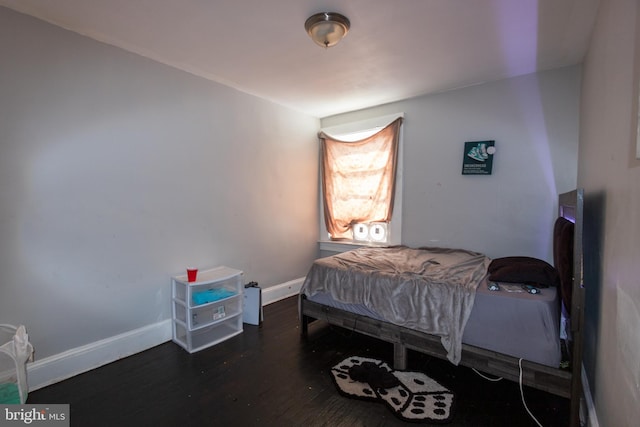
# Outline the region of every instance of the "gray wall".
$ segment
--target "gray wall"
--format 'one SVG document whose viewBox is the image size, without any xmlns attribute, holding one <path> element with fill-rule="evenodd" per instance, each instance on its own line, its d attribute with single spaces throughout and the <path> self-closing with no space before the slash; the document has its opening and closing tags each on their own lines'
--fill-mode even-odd
<svg viewBox="0 0 640 427">
<path fill-rule="evenodd" d="M 601 0 L 595 29 L 584 66 L 584 79 L 582 93 L 578 182 L 585 190 L 584 271 L 586 292 L 584 365 L 595 402 L 596 415 L 600 426 L 636 426 L 640 417 L 640 293 L 640 160 L 636 160 L 638 100 L 638 90 L 640 83 L 640 6 L 637 0 Z"/>
<path fill-rule="evenodd" d="M 170 318 L 170 275 L 182 274 L 188 264 L 202 268 L 224 265 L 244 270 L 246 281 L 254 280 L 267 287 L 304 276 L 316 253 L 318 210 L 316 191 L 318 167 L 316 134 L 320 121 L 276 105 L 13 12 L 0 7 L 0 272 L 0 322 L 26 325 L 39 359 Z"/>
<path fill-rule="evenodd" d="M 580 71 L 579 67 L 569 67 L 417 98 L 323 119 L 322 126 L 327 127 L 376 116 L 404 112 L 404 174 L 402 218 L 402 243 L 413 246 L 432 246 L 461 247 L 482 252 L 491 257 L 522 255 L 552 260 L 552 229 L 556 214 L 558 193 L 576 189 Z M 492 176 L 461 176 L 464 141 L 495 140 L 496 144 Z"/>
</svg>

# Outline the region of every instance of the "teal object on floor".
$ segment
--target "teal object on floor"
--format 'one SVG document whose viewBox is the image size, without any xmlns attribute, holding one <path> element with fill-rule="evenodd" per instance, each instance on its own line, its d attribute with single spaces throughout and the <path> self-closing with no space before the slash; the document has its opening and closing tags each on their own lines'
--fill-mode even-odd
<svg viewBox="0 0 640 427">
<path fill-rule="evenodd" d="M 21 404 L 19 389 L 17 384 L 11 383 L 2 383 L 0 386 L 0 404 Z"/>
</svg>

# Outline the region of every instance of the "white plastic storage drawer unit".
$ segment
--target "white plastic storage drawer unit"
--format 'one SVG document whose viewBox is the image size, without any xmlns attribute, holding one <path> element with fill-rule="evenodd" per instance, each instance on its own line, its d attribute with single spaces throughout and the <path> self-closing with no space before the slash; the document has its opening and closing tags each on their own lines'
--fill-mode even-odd
<svg viewBox="0 0 640 427">
<path fill-rule="evenodd" d="M 208 270 L 199 271 L 195 282 L 188 282 L 186 274 L 172 278 L 173 341 L 192 353 L 214 345 L 243 332 L 243 272 L 232 268 L 222 266 Z"/>
</svg>

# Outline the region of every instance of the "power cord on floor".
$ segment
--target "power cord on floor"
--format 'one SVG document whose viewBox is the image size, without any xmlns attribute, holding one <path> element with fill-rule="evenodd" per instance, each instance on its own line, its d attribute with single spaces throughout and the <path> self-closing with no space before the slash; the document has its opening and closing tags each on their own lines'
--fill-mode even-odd
<svg viewBox="0 0 640 427">
<path fill-rule="evenodd" d="M 529 409 L 525 401 L 524 396 L 523 387 L 523 383 L 522 376 L 523 378 L 522 362 L 523 358 L 519 358 L 519 383 L 521 398 L 523 404 L 527 412 L 530 416 L 536 423 L 539 427 L 543 427 L 539 421 L 535 417 Z M 502 377 L 491 378 L 481 373 L 474 368 L 472 369 L 475 373 L 486 380 L 490 381 L 495 382 L 499 381 L 503 379 Z"/>
<path fill-rule="evenodd" d="M 487 376 L 478 371 L 474 368 L 471 369 L 478 375 L 486 380 L 494 382 L 502 381 L 503 377 L 499 377 L 493 378 Z"/>
<path fill-rule="evenodd" d="M 542 427 L 542 425 L 535 417 L 529 409 L 526 403 L 524 398 L 523 387 L 523 383 L 522 376 L 523 378 L 522 362 L 523 358 L 519 358 L 519 383 L 522 402 L 527 412 L 530 416 L 536 423 L 539 427 Z"/>
</svg>

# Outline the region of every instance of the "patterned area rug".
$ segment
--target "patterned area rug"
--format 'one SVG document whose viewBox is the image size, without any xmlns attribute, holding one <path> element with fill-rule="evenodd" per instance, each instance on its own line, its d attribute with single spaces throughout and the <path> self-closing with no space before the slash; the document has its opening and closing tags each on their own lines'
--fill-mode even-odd
<svg viewBox="0 0 640 427">
<path fill-rule="evenodd" d="M 446 423 L 452 420 L 452 409 L 455 398 L 454 393 L 422 373 L 418 372 L 396 371 L 383 361 L 363 357 L 353 356 L 346 359 L 333 367 L 331 371 L 334 381 L 340 393 L 348 397 L 381 402 L 385 404 L 396 416 L 405 421 L 417 422 Z"/>
</svg>

